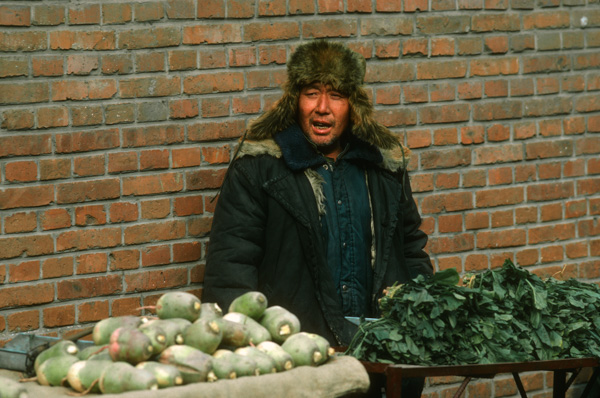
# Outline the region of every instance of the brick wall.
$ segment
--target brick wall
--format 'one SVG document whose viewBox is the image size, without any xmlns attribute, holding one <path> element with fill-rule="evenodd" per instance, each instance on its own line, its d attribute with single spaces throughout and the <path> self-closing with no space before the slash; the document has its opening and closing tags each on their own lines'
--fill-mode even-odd
<svg viewBox="0 0 600 398">
<path fill-rule="evenodd" d="M 461 272 L 498 267 L 506 257 L 544 277 L 562 271 L 562 276 L 600 281 L 600 9 L 598 0 L 216 0 L 116 1 L 2 1 L 0 12 L 0 345 L 22 331 L 66 335 L 105 317 L 134 313 L 171 288 L 201 293 L 205 252 L 216 193 L 246 123 L 274 103 L 286 78 L 285 63 L 295 45 L 310 38 L 328 37 L 343 41 L 368 59 L 367 79 L 378 119 L 400 135 L 412 150 L 411 177 L 430 241 L 428 248 L 437 270 L 455 266 Z M 474 384 L 467 392 L 468 397 L 516 394 L 508 378 Z M 435 398 L 457 387 L 451 379 L 431 379 L 427 395 Z M 543 395 L 552 377 L 536 373 L 525 380 L 529 389 Z"/>
</svg>

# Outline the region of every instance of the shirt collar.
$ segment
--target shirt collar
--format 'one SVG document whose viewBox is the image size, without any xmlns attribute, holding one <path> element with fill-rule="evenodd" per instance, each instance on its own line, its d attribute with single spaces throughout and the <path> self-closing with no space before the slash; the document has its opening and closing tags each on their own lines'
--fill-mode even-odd
<svg viewBox="0 0 600 398">
<path fill-rule="evenodd" d="M 294 171 L 298 171 L 323 164 L 327 161 L 325 157 L 317 151 L 314 145 L 306 137 L 300 128 L 298 124 L 294 124 L 275 135 L 274 138 L 281 150 L 284 160 L 289 168 Z M 364 160 L 376 164 L 382 163 L 383 159 L 380 151 L 374 146 L 357 138 L 349 132 L 346 133 L 347 139 L 347 146 L 337 159 L 352 160 Z"/>
</svg>

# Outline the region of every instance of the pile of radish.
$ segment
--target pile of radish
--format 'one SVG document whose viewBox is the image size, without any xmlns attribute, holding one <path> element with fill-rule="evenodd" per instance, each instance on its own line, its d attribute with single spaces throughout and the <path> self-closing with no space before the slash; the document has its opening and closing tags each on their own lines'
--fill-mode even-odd
<svg viewBox="0 0 600 398">
<path fill-rule="evenodd" d="M 37 380 L 40 384 L 50 386 L 67 386 L 80 393 L 118 393 L 128 391 L 164 388 L 185 384 L 237 378 L 285 371 L 298 366 L 317 366 L 326 362 L 333 352 L 326 339 L 318 335 L 301 331 L 299 319 L 289 311 L 279 306 L 268 306 L 266 297 L 262 293 L 253 291 L 236 297 L 225 314 L 215 303 L 203 303 L 193 294 L 182 292 L 169 292 L 160 297 L 155 307 L 156 317 L 121 316 L 101 320 L 94 327 L 92 336 L 94 345 L 81 350 L 71 341 L 62 340 L 39 354 L 34 365 Z"/>
</svg>

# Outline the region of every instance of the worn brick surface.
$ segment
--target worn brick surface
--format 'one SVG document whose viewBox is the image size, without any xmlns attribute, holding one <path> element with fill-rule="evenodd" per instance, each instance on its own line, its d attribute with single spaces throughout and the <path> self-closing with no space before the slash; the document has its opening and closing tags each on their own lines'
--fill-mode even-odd
<svg viewBox="0 0 600 398">
<path fill-rule="evenodd" d="M 409 168 L 414 193 L 424 219 L 422 229 L 431 236 L 427 249 L 437 270 L 453 267 L 462 272 L 479 271 L 500 266 L 506 257 L 542 276 L 562 271 L 587 282 L 600 283 L 600 55 L 600 17 L 597 1 L 559 0 L 438 0 L 343 0 L 185 0 L 57 2 L 44 3 L 17 0 L 0 4 L 0 308 L 0 345 L 22 330 L 58 334 L 115 314 L 139 313 L 138 307 L 154 303 L 161 292 L 172 288 L 201 292 L 206 251 L 218 189 L 248 122 L 277 102 L 286 78 L 285 63 L 298 43 L 314 38 L 330 38 L 344 42 L 367 59 L 366 81 L 377 119 L 397 134 L 412 151 Z M 467 396 L 511 396 L 518 392 L 510 377 L 470 384 Z M 429 378 L 424 396 L 440 398 L 457 390 L 457 378 Z M 542 372 L 522 377 L 526 390 L 534 396 L 549 396 L 551 381 Z"/>
</svg>

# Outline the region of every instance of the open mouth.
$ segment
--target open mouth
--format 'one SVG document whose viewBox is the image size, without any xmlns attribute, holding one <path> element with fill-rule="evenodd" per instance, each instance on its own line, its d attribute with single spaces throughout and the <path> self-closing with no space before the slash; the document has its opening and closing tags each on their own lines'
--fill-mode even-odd
<svg viewBox="0 0 600 398">
<path fill-rule="evenodd" d="M 313 121 L 312 125 L 315 130 L 324 132 L 328 130 L 333 126 L 331 125 L 333 124 L 322 121 Z"/>
</svg>

